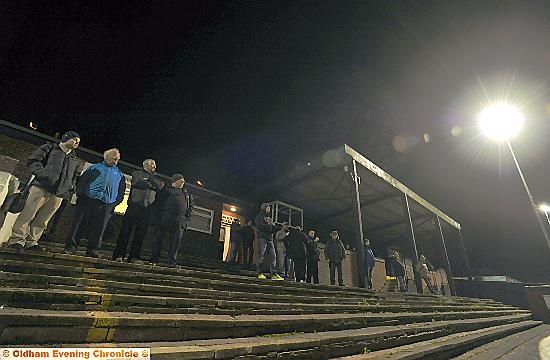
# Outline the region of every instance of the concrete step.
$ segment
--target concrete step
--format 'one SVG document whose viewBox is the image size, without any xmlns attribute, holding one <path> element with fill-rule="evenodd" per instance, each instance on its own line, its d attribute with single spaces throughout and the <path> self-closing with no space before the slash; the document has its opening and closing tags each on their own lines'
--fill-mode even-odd
<svg viewBox="0 0 550 360">
<path fill-rule="evenodd" d="M 443 315 L 439 313 L 363 314 L 323 314 L 301 315 L 264 315 L 260 316 L 242 315 L 234 317 L 223 315 L 179 314 L 142 314 L 138 316 L 127 312 L 81 311 L 53 311 L 4 308 L 0 310 L 0 343 L 17 345 L 32 344 L 71 343 L 179 341 L 216 338 L 224 339 L 278 334 L 282 336 L 289 333 L 312 333 L 325 331 L 344 330 L 393 325 L 398 326 L 413 322 L 422 323 L 458 321 L 474 321 L 479 319 L 481 323 L 504 323 L 523 321 L 529 318 L 529 314 L 513 315 L 457 312 Z"/>
<path fill-rule="evenodd" d="M 185 267 L 209 269 L 210 270 L 221 271 L 236 274 L 241 273 L 245 273 L 252 276 L 256 273 L 222 261 L 213 261 L 190 256 L 182 255 L 181 254 L 178 256 L 179 264 Z M 40 241 L 40 245 L 44 247 L 48 252 L 57 253 L 64 253 L 64 244 L 46 241 Z M 103 259 L 110 260 L 112 257 L 113 250 L 102 249 L 100 253 Z M 145 263 L 149 260 L 151 252 L 150 250 L 148 251 L 142 251 L 142 257 Z M 77 253 L 79 256 L 85 256 L 86 250 L 85 252 L 86 247 L 81 244 Z M 166 256 L 161 256 L 160 263 L 167 264 L 168 262 Z"/>
<path fill-rule="evenodd" d="M 513 334 L 524 332 L 529 332 L 540 326 L 541 322 L 537 321 L 523 321 L 518 323 L 509 324 L 494 326 L 473 331 L 463 332 L 457 333 L 439 338 L 379 351 L 370 352 L 368 348 L 363 349 L 363 354 L 338 358 L 342 360 L 357 360 L 361 359 L 378 360 L 384 360 L 388 359 L 395 360 L 412 360 L 416 359 L 445 360 L 460 354 L 471 349 L 498 339 L 510 337 Z M 490 360 L 499 359 L 496 353 L 482 359 Z"/>
<path fill-rule="evenodd" d="M 111 278 L 121 281 L 133 280 L 151 283 L 157 279 L 164 281 L 178 281 L 185 286 L 185 282 L 194 284 L 199 283 L 209 287 L 222 290 L 228 287 L 235 290 L 261 292 L 265 290 L 285 294 L 298 294 L 306 296 L 312 294 L 330 294 L 348 297 L 355 296 L 367 299 L 373 297 L 387 299 L 400 299 L 411 302 L 415 301 L 449 303 L 463 302 L 468 304 L 475 303 L 501 305 L 498 302 L 466 298 L 411 294 L 381 293 L 355 288 L 347 288 L 290 282 L 276 282 L 261 280 L 242 275 L 236 275 L 192 269 L 183 269 L 177 270 L 164 267 L 153 267 L 146 265 L 137 265 L 63 254 L 40 253 L 32 254 L 16 254 L 7 250 L 0 250 L 0 270 L 11 272 L 51 275 L 70 276 L 103 279 Z"/>
<path fill-rule="evenodd" d="M 321 304 L 293 302 L 284 304 L 268 299 L 229 300 L 217 298 L 214 292 L 211 297 L 196 295 L 197 290 L 184 289 L 169 296 L 135 295 L 78 290 L 68 290 L 59 288 L 51 289 L 13 288 L 1 287 L 0 292 L 0 302 L 7 306 L 25 308 L 66 310 L 65 304 L 73 305 L 70 309 L 110 311 L 115 306 L 125 308 L 135 306 L 159 309 L 165 307 L 169 309 L 184 308 L 186 313 L 190 307 L 195 311 L 201 310 L 208 311 L 215 309 L 231 310 L 235 313 L 245 313 L 249 311 L 278 310 L 285 306 L 294 313 L 353 313 L 368 312 L 372 313 L 385 312 L 393 313 L 406 312 L 434 312 L 467 311 L 490 311 L 499 309 L 520 313 L 525 312 L 511 307 L 494 307 L 471 305 L 460 305 L 452 307 L 446 305 L 404 304 L 369 304 L 363 303 L 349 304 L 331 303 Z"/>
<path fill-rule="evenodd" d="M 192 296 L 196 298 L 235 300 L 264 301 L 284 303 L 296 303 L 370 305 L 382 306 L 397 305 L 401 306 L 420 305 L 427 307 L 434 305 L 447 307 L 451 310 L 458 307 L 462 308 L 469 307 L 488 309 L 515 309 L 501 305 L 478 303 L 452 302 L 450 298 L 446 303 L 428 300 L 421 302 L 398 298 L 379 298 L 374 295 L 367 297 L 358 297 L 352 296 L 344 298 L 328 294 L 319 293 L 301 294 L 279 294 L 275 292 L 261 292 L 272 288 L 258 289 L 254 286 L 240 290 L 228 284 L 221 289 L 212 288 L 209 284 L 202 284 L 195 282 L 185 282 L 177 279 L 165 280 L 151 279 L 150 275 L 144 274 L 143 278 L 134 275 L 134 279 L 122 276 L 122 281 L 117 281 L 121 274 L 106 274 L 104 278 L 112 280 L 97 279 L 97 274 L 92 273 L 93 278 L 87 278 L 83 273 L 76 276 L 57 276 L 37 274 L 32 273 L 28 274 L 7 272 L 1 272 L 0 279 L 5 287 L 50 290 L 62 289 L 69 290 L 83 290 L 109 294 L 151 295 L 158 296 Z M 139 278 L 137 282 L 135 278 Z"/>
<path fill-rule="evenodd" d="M 264 359 L 268 358 L 287 359 L 325 359 L 362 353 L 364 349 L 376 351 L 439 338 L 456 333 L 472 331 L 507 324 L 513 324 L 528 320 L 523 316 L 513 316 L 511 317 L 485 318 L 458 320 L 425 322 L 413 324 L 368 327 L 364 328 L 306 333 L 296 332 L 263 336 L 182 341 L 144 342 L 119 342 L 115 344 L 109 341 L 92 345 L 106 347 L 110 346 L 125 347 L 150 347 L 152 356 L 155 360 L 174 359 Z M 74 344 L 70 347 L 87 346 L 87 344 Z"/>
<path fill-rule="evenodd" d="M 516 360 L 539 359 L 539 342 L 544 338 L 550 335 L 550 324 L 542 324 L 530 329 L 513 334 L 478 347 L 463 354 L 455 358 L 457 360 L 493 360 L 497 359 L 506 360 Z"/>
</svg>

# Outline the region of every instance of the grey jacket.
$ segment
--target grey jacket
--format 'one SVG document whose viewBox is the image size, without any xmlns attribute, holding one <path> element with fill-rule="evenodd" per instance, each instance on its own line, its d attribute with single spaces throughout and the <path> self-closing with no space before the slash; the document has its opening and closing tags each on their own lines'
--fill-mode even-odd
<svg viewBox="0 0 550 360">
<path fill-rule="evenodd" d="M 144 170 L 140 170 L 132 172 L 131 188 L 128 201 L 128 205 L 144 207 L 147 207 L 154 202 L 157 192 L 161 190 L 164 186 L 164 182 L 155 174 L 151 174 Z"/>
<path fill-rule="evenodd" d="M 70 199 L 76 188 L 76 181 L 82 170 L 82 165 L 78 159 L 74 150 L 67 154 L 60 148 L 59 144 L 47 143 L 37 148 L 29 157 L 27 161 L 27 167 L 35 177 L 32 184 L 62 198 Z"/>
</svg>

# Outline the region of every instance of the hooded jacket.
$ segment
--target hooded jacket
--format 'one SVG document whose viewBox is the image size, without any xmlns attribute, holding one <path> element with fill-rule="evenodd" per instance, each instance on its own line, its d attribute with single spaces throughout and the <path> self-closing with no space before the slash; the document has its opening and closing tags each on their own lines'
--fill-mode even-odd
<svg viewBox="0 0 550 360">
<path fill-rule="evenodd" d="M 76 188 L 76 181 L 82 170 L 82 166 L 77 157 L 75 150 L 71 150 L 67 155 L 58 144 L 48 143 L 37 148 L 29 157 L 26 164 L 28 168 L 35 177 L 31 184 L 59 197 L 70 199 Z"/>
<path fill-rule="evenodd" d="M 256 216 L 255 223 L 257 227 L 258 233 L 258 237 L 267 240 L 273 240 L 274 227 L 273 226 L 273 221 L 270 216 L 270 214 L 267 214 L 265 210 L 269 204 L 263 203 L 261 206 L 259 214 Z"/>
<path fill-rule="evenodd" d="M 307 238 L 304 233 L 297 229 L 290 228 L 289 236 L 287 236 L 288 242 L 287 252 L 287 256 L 293 259 L 305 259 L 307 254 L 306 249 Z"/>
</svg>

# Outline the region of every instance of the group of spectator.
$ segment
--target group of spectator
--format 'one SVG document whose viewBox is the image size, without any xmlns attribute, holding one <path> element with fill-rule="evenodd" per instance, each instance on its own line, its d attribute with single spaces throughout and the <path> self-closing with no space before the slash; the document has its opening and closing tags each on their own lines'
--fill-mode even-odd
<svg viewBox="0 0 550 360">
<path fill-rule="evenodd" d="M 273 223 L 271 211 L 271 206 L 267 203 L 263 203 L 260 209 L 260 213 L 256 216 L 255 221 L 247 220 L 243 226 L 237 217 L 230 226 L 230 245 L 226 261 L 233 264 L 237 263 L 237 258 L 241 259 L 240 263 L 246 266 L 254 266 L 260 279 L 267 279 L 262 269 L 266 255 L 270 278 L 274 280 L 293 279 L 298 282 L 319 283 L 318 266 L 320 255 L 318 245 L 320 241 L 316 234 L 315 230 L 311 229 L 305 234 L 299 227 L 291 227 L 285 221 L 280 227 Z M 345 257 L 345 249 L 338 236 L 337 231 L 333 231 L 335 240 L 325 248 L 325 256 L 330 259 L 331 283 L 335 285 L 335 272 L 338 268 L 338 278 L 340 286 L 344 286 L 341 264 Z M 257 260 L 255 266 L 253 262 L 254 243 L 257 237 Z"/>
<path fill-rule="evenodd" d="M 29 157 L 26 164 L 33 176 L 26 186 L 26 202 L 15 222 L 7 246 L 19 253 L 26 251 L 45 251 L 38 242 L 48 223 L 63 201 L 77 197 L 73 220 L 64 249 L 67 254 L 76 254 L 81 237 L 88 238 L 86 256 L 99 258 L 103 235 L 116 206 L 123 201 L 126 188 L 126 178 L 117 166 L 120 159 L 120 151 L 115 148 L 104 151 L 104 161 L 90 166 L 84 172 L 82 165 L 75 152 L 80 143 L 80 135 L 73 131 L 67 131 L 58 143 L 47 143 L 37 148 Z M 152 265 L 158 265 L 163 241 L 168 236 L 168 266 L 177 267 L 177 256 L 184 233 L 193 213 L 194 204 L 193 197 L 184 189 L 185 179 L 181 174 L 174 174 L 166 184 L 156 173 L 156 161 L 147 158 L 143 163 L 143 169 L 132 172 L 131 185 L 125 214 L 115 248 L 111 259 L 118 262 L 143 263 L 140 258 L 142 245 L 152 221 L 152 252 L 148 263 Z M 298 227 L 292 227 L 284 222 L 280 228 L 273 223 L 270 204 L 264 203 L 254 221 L 248 219 L 243 226 L 238 218 L 231 224 L 228 262 L 235 263 L 239 254 L 243 264 L 253 266 L 254 242 L 257 238 L 257 260 L 255 266 L 259 279 L 267 279 L 262 269 L 266 253 L 270 279 L 279 280 L 292 277 L 298 282 L 319 283 L 318 266 L 320 255 L 318 245 L 320 241 L 312 228 L 306 234 Z M 337 230 L 332 230 L 324 249 L 324 254 L 329 263 L 330 284 L 344 286 L 342 264 L 346 256 L 346 251 Z M 397 278 L 400 292 L 408 291 L 404 265 L 399 252 L 389 249 L 388 259 L 393 275 Z M 429 270 L 434 268 L 422 254 L 415 269 L 432 294 L 438 293 L 431 282 Z M 375 260 L 369 241 L 365 239 L 364 246 L 367 286 L 372 290 L 372 276 Z M 13 196 L 9 196 L 0 208 L 1 227 Z M 8 184 L 9 195 L 13 194 L 19 183 L 14 180 Z"/>
<path fill-rule="evenodd" d="M 291 279 L 296 281 L 319 284 L 319 277 L 318 264 L 320 260 L 319 239 L 314 228 L 302 233 L 301 227 L 291 227 L 287 222 L 283 222 L 280 227 L 274 224 L 272 220 L 270 205 L 266 203 L 261 206 L 260 213 L 256 218 L 256 228 L 258 232 L 258 256 L 256 264 L 252 264 L 255 238 L 254 224 L 251 220 L 247 220 L 245 225 L 241 225 L 240 219 L 236 218 L 230 226 L 230 245 L 226 261 L 232 264 L 240 263 L 245 266 L 254 266 L 260 279 L 267 279 L 262 269 L 266 255 L 270 278 L 274 280 Z M 337 230 L 332 230 L 324 249 L 325 258 L 329 261 L 330 284 L 335 285 L 337 279 L 340 286 L 344 286 L 342 264 L 346 256 L 346 252 Z M 372 290 L 372 273 L 375 262 L 374 254 L 370 247 L 370 242 L 365 238 L 365 262 L 367 270 L 367 280 L 368 288 Z"/>
<path fill-rule="evenodd" d="M 125 176 L 117 165 L 120 159 L 120 151 L 115 148 L 104 151 L 104 161 L 90 166 L 83 172 L 82 162 L 76 157 L 75 149 L 80 145 L 80 137 L 74 130 L 64 133 L 59 143 L 47 143 L 37 148 L 29 157 L 26 164 L 32 174 L 31 181 L 27 184 L 28 194 L 25 205 L 14 223 L 7 246 L 19 253 L 26 251 L 45 251 L 38 242 L 48 223 L 61 204 L 63 200 L 71 200 L 75 193 L 77 197 L 73 220 L 64 248 L 67 254 L 75 255 L 81 238 L 86 237 L 87 241 L 86 256 L 99 258 L 103 236 L 109 220 L 113 214 L 115 207 L 123 201 L 126 188 Z M 146 159 L 143 163 L 143 169 L 133 172 L 128 204 L 112 259 L 116 261 L 143 263 L 140 258 L 141 248 L 152 218 L 153 230 L 151 235 L 153 248 L 149 261 L 150 265 L 158 265 L 162 243 L 165 237 L 169 237 L 168 266 L 179 267 L 176 260 L 183 234 L 193 213 L 194 202 L 192 197 L 184 188 L 185 180 L 182 174 L 174 174 L 167 185 L 156 173 L 156 162 L 152 159 Z M 127 255 L 127 247 L 133 233 L 133 239 Z M 4 203 L 1 211 L 7 210 Z"/>
</svg>

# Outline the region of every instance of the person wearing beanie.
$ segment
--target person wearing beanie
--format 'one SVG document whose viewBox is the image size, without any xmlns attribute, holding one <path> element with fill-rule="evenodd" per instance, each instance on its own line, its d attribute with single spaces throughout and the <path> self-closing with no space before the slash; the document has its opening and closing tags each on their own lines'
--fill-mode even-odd
<svg viewBox="0 0 550 360">
<path fill-rule="evenodd" d="M 185 180 L 182 174 L 174 174 L 171 178 L 171 184 L 164 187 L 159 193 L 153 205 L 157 213 L 155 217 L 154 226 L 154 234 L 152 238 L 152 254 L 150 260 L 150 265 L 157 265 L 159 261 L 163 239 L 168 235 L 169 239 L 168 262 L 168 266 L 178 269 L 177 257 L 183 235 L 194 211 L 194 201 L 192 196 L 184 189 Z"/>
<path fill-rule="evenodd" d="M 75 131 L 67 131 L 62 137 L 59 143 L 47 143 L 37 148 L 29 157 L 26 164 L 28 169 L 34 177 L 30 185 L 28 196 L 25 206 L 17 218 L 13 226 L 12 233 L 8 241 L 8 247 L 19 253 L 25 250 L 35 250 L 44 251 L 42 247 L 38 245 L 38 241 L 45 229 L 49 221 L 62 203 L 63 199 L 70 200 L 76 188 L 76 181 L 82 170 L 82 163 L 77 157 L 75 150 L 80 145 L 80 137 Z"/>
<path fill-rule="evenodd" d="M 263 203 L 260 208 L 260 212 L 256 217 L 256 225 L 258 232 L 258 257 L 256 267 L 259 279 L 266 279 L 266 276 L 262 273 L 262 268 L 265 254 L 268 253 L 269 269 L 272 280 L 284 280 L 276 271 L 276 253 L 273 241 L 273 236 L 275 229 L 271 215 L 271 208 L 269 203 Z"/>
</svg>

